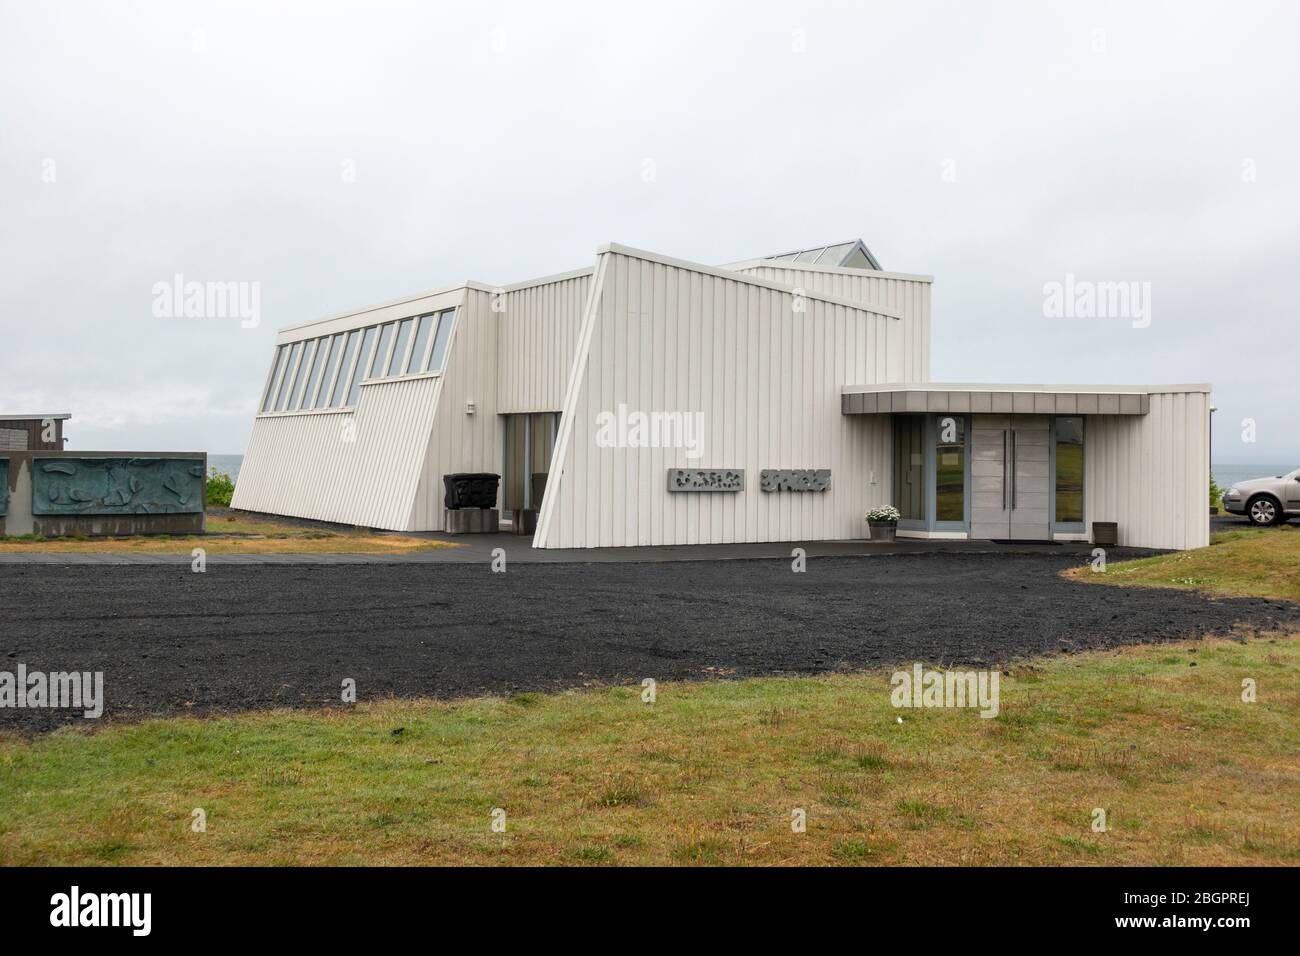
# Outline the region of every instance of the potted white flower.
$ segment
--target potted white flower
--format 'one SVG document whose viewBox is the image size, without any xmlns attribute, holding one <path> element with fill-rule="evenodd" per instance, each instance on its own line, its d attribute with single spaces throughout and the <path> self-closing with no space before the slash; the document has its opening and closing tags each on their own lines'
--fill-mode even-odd
<svg viewBox="0 0 1300 956">
<path fill-rule="evenodd" d="M 865 518 L 868 524 L 870 540 L 887 542 L 895 540 L 896 528 L 901 515 L 897 509 L 891 506 L 885 506 L 872 509 L 866 513 Z"/>
</svg>

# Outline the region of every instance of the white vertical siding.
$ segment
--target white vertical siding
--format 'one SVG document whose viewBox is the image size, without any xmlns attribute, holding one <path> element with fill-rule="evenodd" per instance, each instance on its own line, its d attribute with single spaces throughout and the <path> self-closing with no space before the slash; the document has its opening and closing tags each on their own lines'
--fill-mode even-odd
<svg viewBox="0 0 1300 956">
<path fill-rule="evenodd" d="M 339 412 L 258 417 L 241 468 L 232 504 L 235 508 L 392 530 L 409 530 L 412 505 L 432 422 L 437 377 L 423 377 L 363 386 L 355 413 Z M 352 418 L 352 441 L 345 424 Z"/>
<path fill-rule="evenodd" d="M 427 444 L 422 449 L 423 456 L 410 519 L 410 530 L 444 531 L 443 475 L 460 472 L 501 472 L 502 434 L 497 395 L 498 317 L 491 309 L 492 293 L 470 288 L 457 314 L 436 401 L 436 412 Z M 471 400 L 475 407 L 472 415 L 467 408 Z"/>
<path fill-rule="evenodd" d="M 435 406 L 442 384 L 441 377 L 429 375 L 388 380 L 362 386 L 355 409 L 260 415 L 256 417 L 231 504 L 234 508 L 392 530 L 414 530 L 413 513 L 434 420 Z M 464 286 L 387 303 L 280 332 L 277 342 L 284 344 L 454 307 L 466 296 Z M 455 359 L 455 346 L 449 344 L 448 365 Z"/>
<path fill-rule="evenodd" d="M 578 331 L 590 284 L 591 274 L 587 273 L 506 291 L 502 298 L 502 310 L 494 315 L 497 321 L 496 385 L 498 413 L 559 411 L 576 349 Z"/>
<path fill-rule="evenodd" d="M 894 274 L 786 263 L 769 265 L 752 265 L 736 271 L 788 285 L 899 311 L 903 315 L 899 335 L 899 371 L 892 381 L 929 382 L 931 372 L 931 280 L 925 277 L 911 278 Z"/>
<path fill-rule="evenodd" d="M 1087 521 L 1117 521 L 1119 545 L 1178 550 L 1209 545 L 1209 517 L 1208 513 L 1210 394 L 1201 391 L 1152 393 L 1148 415 L 1087 416 L 1085 440 L 1085 509 Z"/>
<path fill-rule="evenodd" d="M 889 424 L 883 416 L 843 416 L 839 389 L 845 384 L 882 382 L 888 377 L 891 334 L 899 319 L 810 297 L 805 312 L 794 312 L 791 292 L 677 262 L 614 251 L 601 254 L 566 394 L 551 477 L 534 545 L 551 548 L 861 538 L 865 509 L 885 501 Z M 684 448 L 600 448 L 596 443 L 598 414 L 615 411 L 623 403 L 632 411 L 704 413 L 703 457 L 692 461 Z M 668 493 L 668 468 L 744 468 L 746 489 L 738 493 Z M 759 472 L 766 468 L 831 468 L 830 491 L 765 493 L 759 489 Z"/>
</svg>

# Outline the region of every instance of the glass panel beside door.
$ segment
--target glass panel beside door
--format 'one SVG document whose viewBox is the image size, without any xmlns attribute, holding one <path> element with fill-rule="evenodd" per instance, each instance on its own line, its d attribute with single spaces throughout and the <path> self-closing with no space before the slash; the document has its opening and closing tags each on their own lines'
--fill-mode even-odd
<svg viewBox="0 0 1300 956">
<path fill-rule="evenodd" d="M 899 527 L 905 530 L 921 531 L 962 532 L 967 528 L 969 472 L 967 444 L 968 417 L 960 414 L 893 415 L 893 503 L 900 513 Z"/>
<path fill-rule="evenodd" d="M 951 529 L 964 530 L 967 513 L 966 500 L 966 416 L 951 414 L 937 416 L 933 424 L 935 435 L 934 445 L 935 451 L 934 474 L 935 525 Z"/>
<path fill-rule="evenodd" d="M 900 513 L 900 527 L 917 529 L 925 527 L 927 521 L 925 475 L 925 415 L 896 415 L 893 420 L 893 503 Z"/>
<path fill-rule="evenodd" d="M 1053 498 L 1052 531 L 1067 533 L 1082 533 L 1084 529 L 1084 483 L 1085 463 L 1084 420 L 1083 416 L 1062 416 L 1054 419 L 1052 456 Z"/>
</svg>

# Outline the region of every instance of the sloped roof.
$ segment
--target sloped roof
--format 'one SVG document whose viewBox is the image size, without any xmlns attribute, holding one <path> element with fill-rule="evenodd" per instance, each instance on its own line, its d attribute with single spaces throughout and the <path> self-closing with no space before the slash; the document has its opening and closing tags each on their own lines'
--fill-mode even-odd
<svg viewBox="0 0 1300 956">
<path fill-rule="evenodd" d="M 776 261 L 786 261 L 849 268 L 858 268 L 882 271 L 879 263 L 861 239 L 856 239 L 827 245 L 822 245 L 771 256 L 764 257 Z"/>
</svg>

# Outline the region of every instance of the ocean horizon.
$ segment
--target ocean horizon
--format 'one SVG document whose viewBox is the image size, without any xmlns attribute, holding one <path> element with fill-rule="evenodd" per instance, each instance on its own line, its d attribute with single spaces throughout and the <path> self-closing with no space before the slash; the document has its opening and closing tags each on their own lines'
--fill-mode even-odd
<svg viewBox="0 0 1300 956">
<path fill-rule="evenodd" d="M 237 479 L 244 455 L 214 454 L 208 454 L 208 466 L 210 471 L 215 468 L 216 470 L 230 475 L 232 479 Z"/>
</svg>

